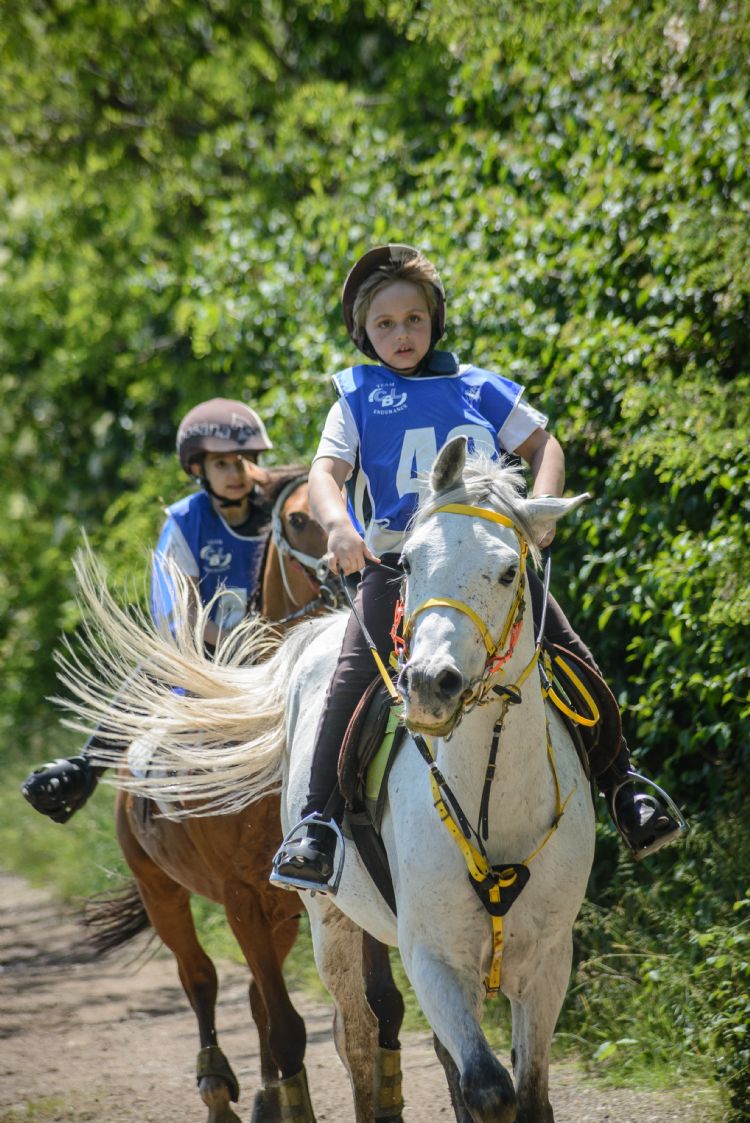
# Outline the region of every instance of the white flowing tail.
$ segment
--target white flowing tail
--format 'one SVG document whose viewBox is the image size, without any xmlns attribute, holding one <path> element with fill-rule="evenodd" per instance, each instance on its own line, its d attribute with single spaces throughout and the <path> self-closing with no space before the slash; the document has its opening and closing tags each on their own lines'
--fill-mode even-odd
<svg viewBox="0 0 750 1123">
<path fill-rule="evenodd" d="M 87 547 L 79 552 L 74 563 L 83 615 L 81 652 L 65 638 L 64 649 L 56 655 L 59 679 L 70 694 L 53 700 L 71 716 L 64 723 L 86 734 L 96 729 L 98 744 L 112 745 L 91 751 L 93 762 L 109 766 L 123 765 L 123 747 L 137 741 L 149 747 L 153 774 L 141 778 L 122 773 L 109 782 L 157 800 L 176 804 L 191 801 L 184 814 L 234 813 L 258 798 L 280 788 L 282 763 L 286 746 L 286 698 L 292 667 L 317 634 L 331 625 L 330 615 L 300 624 L 283 638 L 266 622 L 250 617 L 227 635 L 210 658 L 201 639 L 212 604 L 195 610 L 193 587 L 176 568 L 170 571 L 177 607 L 174 634 L 157 628 L 147 614 L 136 606 L 120 607 L 109 592 L 102 567 Z"/>
</svg>

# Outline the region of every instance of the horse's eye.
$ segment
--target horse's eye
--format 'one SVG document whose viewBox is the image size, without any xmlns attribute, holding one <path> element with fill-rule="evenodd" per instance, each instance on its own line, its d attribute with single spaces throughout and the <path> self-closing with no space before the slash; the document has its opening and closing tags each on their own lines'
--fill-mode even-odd
<svg viewBox="0 0 750 1123">
<path fill-rule="evenodd" d="M 303 513 L 299 512 L 289 514 L 288 521 L 292 529 L 297 530 L 301 530 L 306 525 L 307 519 Z"/>
<path fill-rule="evenodd" d="M 403 555 L 400 559 L 400 563 L 401 567 L 406 575 L 409 575 L 411 571 L 411 566 L 408 558 Z"/>
<path fill-rule="evenodd" d="M 517 567 L 511 566 L 500 576 L 499 581 L 501 585 L 506 586 L 512 585 L 516 577 Z"/>
</svg>

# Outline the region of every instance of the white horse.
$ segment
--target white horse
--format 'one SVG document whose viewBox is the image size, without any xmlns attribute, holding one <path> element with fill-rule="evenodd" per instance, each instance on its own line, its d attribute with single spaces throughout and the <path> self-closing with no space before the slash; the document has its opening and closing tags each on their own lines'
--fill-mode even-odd
<svg viewBox="0 0 750 1123">
<path fill-rule="evenodd" d="M 318 967 L 347 1027 L 346 1055 L 353 1057 L 353 1034 L 368 1024 L 360 987 L 353 987 L 359 946 L 353 928 L 335 920 L 335 909 L 382 941 L 398 946 L 409 980 L 440 1045 L 458 1120 L 479 1123 L 553 1123 L 548 1096 L 548 1051 L 570 975 L 573 925 L 584 895 L 594 852 L 594 809 L 586 775 L 561 720 L 546 709 L 536 669 L 532 613 L 522 586 L 526 544 L 535 541 L 540 526 L 579 506 L 586 498 L 521 500 L 513 473 L 488 463 L 466 469 L 464 440 L 460 437 L 442 449 L 433 468 L 430 488 L 402 554 L 406 570 L 405 614 L 409 651 L 398 681 L 407 728 L 432 736 L 436 764 L 469 823 L 478 824 L 493 730 L 504 711 L 495 778 L 489 794 L 486 860 L 515 885 L 513 865 L 525 863 L 531 877 L 496 928 L 468 877 L 467 864 L 482 862 L 481 848 L 457 844 L 464 836 L 441 823 L 441 815 L 455 816 L 451 802 L 430 779 L 430 769 L 412 741 L 403 746 L 390 774 L 383 837 L 393 878 L 398 918 L 378 895 L 354 848 L 348 848 L 336 899 L 307 898 Z M 288 751 L 283 803 L 285 826 L 297 821 L 305 801 L 317 719 L 336 653 L 333 633 L 327 631 L 310 647 L 293 672 L 288 703 Z M 514 1085 L 490 1049 L 479 1025 L 487 981 L 492 975 L 512 1004 Z M 511 703 L 491 687 L 519 688 L 522 700 Z M 357 1052 L 368 1056 L 367 1039 Z"/>
<path fill-rule="evenodd" d="M 306 895 L 318 970 L 335 1000 L 335 1041 L 352 1079 L 357 1123 L 373 1121 L 373 1072 L 378 1032 L 362 984 L 362 929 L 398 948 L 411 983 L 433 1031 L 459 1123 L 554 1123 L 548 1096 L 548 1051 L 570 975 L 573 925 L 584 895 L 594 852 L 594 812 L 588 781 L 566 729 L 543 699 L 524 567 L 542 528 L 578 507 L 585 499 L 522 499 L 517 472 L 482 459 L 466 461 L 465 439 L 457 438 L 440 451 L 404 553 L 407 656 L 398 680 L 405 724 L 410 731 L 391 770 L 382 833 L 393 879 L 397 917 L 380 897 L 353 844 L 348 842 L 337 896 Z M 140 782 L 139 789 L 156 798 L 200 798 L 235 809 L 281 782 L 285 830 L 298 820 L 307 792 L 315 730 L 346 622 L 339 615 L 298 628 L 264 664 L 237 667 L 229 682 L 224 668 L 202 665 L 192 681 L 188 657 L 175 670 L 193 698 L 158 697 L 153 679 L 134 685 L 144 722 L 161 714 L 161 748 L 168 769 L 179 771 L 178 781 L 162 776 Z M 502 991 L 512 1004 L 512 1079 L 490 1049 L 479 1024 L 487 989 Z M 417 748 L 420 733 L 431 741 L 432 768 Z M 488 779 L 488 759 L 494 736 L 498 750 L 494 780 Z M 479 821 L 486 820 L 486 839 L 480 840 Z M 179 714 L 181 700 L 191 713 Z"/>
</svg>

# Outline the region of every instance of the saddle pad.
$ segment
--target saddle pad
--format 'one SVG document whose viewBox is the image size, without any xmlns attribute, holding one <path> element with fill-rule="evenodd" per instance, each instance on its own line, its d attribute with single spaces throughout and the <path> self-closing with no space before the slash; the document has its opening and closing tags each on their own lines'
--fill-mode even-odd
<svg viewBox="0 0 750 1123">
<path fill-rule="evenodd" d="M 395 916 L 396 904 L 388 860 L 379 832 L 384 806 L 388 774 L 405 732 L 399 721 L 400 707 L 394 707 L 382 680 L 379 676 L 370 685 L 351 720 L 339 755 L 339 787 L 347 803 L 344 822 L 356 845 L 361 859 L 382 896 Z"/>
<path fill-rule="evenodd" d="M 370 684 L 352 716 L 341 746 L 338 763 L 338 776 L 341 793 L 350 806 L 357 802 L 359 792 L 365 787 L 367 768 L 383 742 L 390 716 L 394 710 L 390 697 L 379 675 Z"/>
</svg>

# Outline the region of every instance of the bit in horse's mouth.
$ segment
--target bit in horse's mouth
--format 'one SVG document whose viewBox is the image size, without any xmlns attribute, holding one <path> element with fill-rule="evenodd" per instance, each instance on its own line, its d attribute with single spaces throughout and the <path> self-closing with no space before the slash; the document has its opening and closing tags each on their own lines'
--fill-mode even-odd
<svg viewBox="0 0 750 1123">
<path fill-rule="evenodd" d="M 447 719 L 440 723 L 428 723 L 413 721 L 405 717 L 403 723 L 410 732 L 422 734 L 433 737 L 448 737 L 453 731 L 458 722 L 461 715 L 461 710 L 459 706 Z"/>
</svg>

